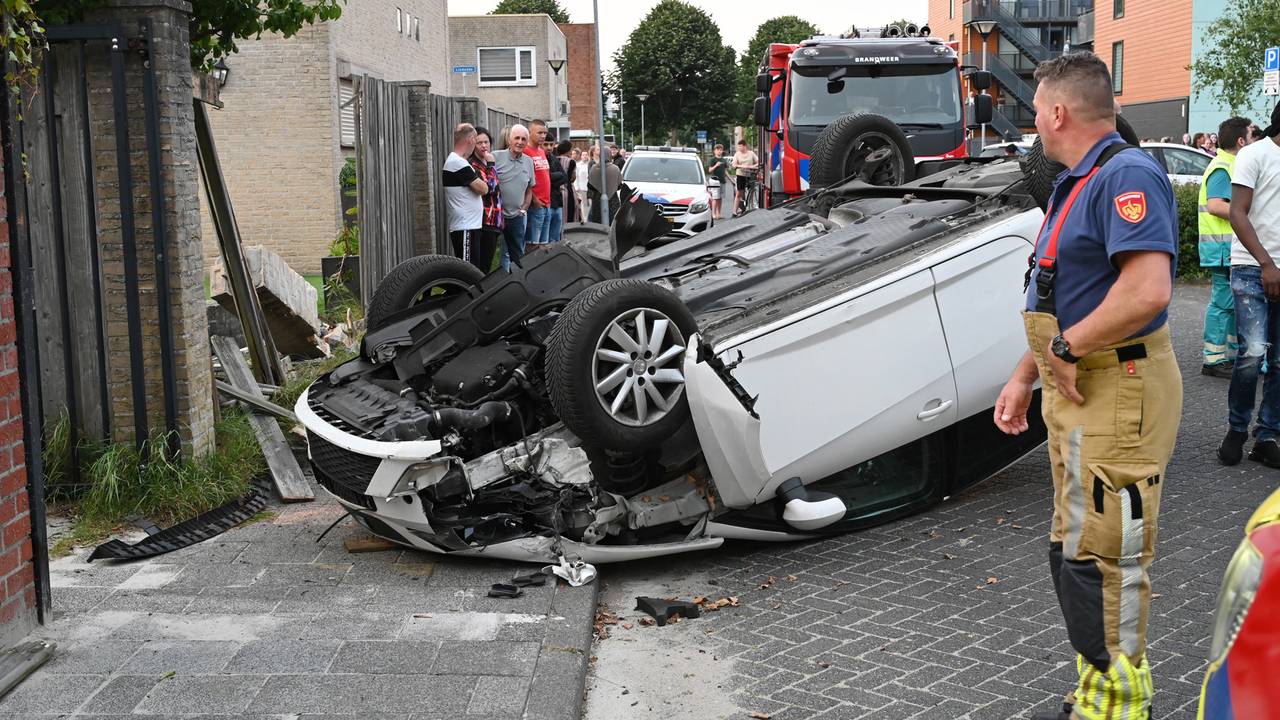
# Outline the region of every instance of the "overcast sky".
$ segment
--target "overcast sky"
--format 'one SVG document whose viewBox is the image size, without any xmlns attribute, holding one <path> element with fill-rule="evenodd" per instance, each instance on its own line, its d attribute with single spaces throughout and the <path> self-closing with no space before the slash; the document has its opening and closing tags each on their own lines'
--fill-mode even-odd
<svg viewBox="0 0 1280 720">
<path fill-rule="evenodd" d="M 905 18 L 920 24 L 927 22 L 927 0 L 898 0 L 894 2 L 810 0 L 765 1 L 761 0 L 689 0 L 692 4 L 705 10 L 718 25 L 723 39 L 741 54 L 760 23 L 772 17 L 785 14 L 794 14 L 813 23 L 824 33 L 837 34 L 852 25 L 860 27 L 878 27 L 895 20 Z M 607 69 L 612 67 L 612 55 L 626 40 L 635 27 L 659 0 L 599 0 L 601 46 L 603 63 Z M 450 0 L 449 15 L 472 15 L 488 13 L 497 5 L 498 0 Z M 574 23 L 592 23 L 592 0 L 559 0 Z"/>
</svg>

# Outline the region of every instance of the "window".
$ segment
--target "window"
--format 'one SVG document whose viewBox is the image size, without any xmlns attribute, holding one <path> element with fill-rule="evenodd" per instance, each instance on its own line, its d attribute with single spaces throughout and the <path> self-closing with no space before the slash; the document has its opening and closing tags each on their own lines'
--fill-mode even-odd
<svg viewBox="0 0 1280 720">
<path fill-rule="evenodd" d="M 1122 94 L 1123 80 L 1124 45 L 1123 41 L 1119 41 L 1112 44 L 1112 66 L 1113 94 L 1118 95 Z"/>
<path fill-rule="evenodd" d="M 948 19 L 954 19 L 955 15 L 955 0 L 949 0 L 949 4 Z"/>
<path fill-rule="evenodd" d="M 355 119 L 354 84 L 351 78 L 341 78 L 339 82 L 340 128 L 340 143 L 342 147 L 355 147 Z"/>
<path fill-rule="evenodd" d="M 412 24 L 412 35 L 415 41 L 420 42 L 420 38 L 419 25 L 420 18 L 414 16 Z"/>
<path fill-rule="evenodd" d="M 1119 19 L 1124 17 L 1125 9 L 1124 0 L 1113 0 L 1113 19 Z"/>
<path fill-rule="evenodd" d="M 477 61 L 480 86 L 525 85 L 536 85 L 535 66 L 535 48 L 530 47 L 477 48 Z"/>
<path fill-rule="evenodd" d="M 1189 149 L 1169 148 L 1163 148 L 1168 174 L 1202 176 L 1212 159 L 1207 156 Z"/>
<path fill-rule="evenodd" d="M 950 34 L 949 33 L 948 42 L 954 42 L 955 40 L 955 34 L 954 33 Z"/>
<path fill-rule="evenodd" d="M 405 30 L 405 22 L 403 10 L 397 7 L 396 10 L 396 25 L 398 33 L 403 34 Z"/>
</svg>

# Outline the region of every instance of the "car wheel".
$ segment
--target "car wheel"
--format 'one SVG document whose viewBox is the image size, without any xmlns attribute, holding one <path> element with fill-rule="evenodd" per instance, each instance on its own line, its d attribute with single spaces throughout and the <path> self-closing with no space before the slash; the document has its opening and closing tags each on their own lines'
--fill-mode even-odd
<svg viewBox="0 0 1280 720">
<path fill-rule="evenodd" d="M 1029 194 L 1034 198 L 1042 210 L 1046 209 L 1057 177 L 1067 167 L 1048 158 L 1044 153 L 1041 138 L 1037 137 L 1030 151 L 1019 160 L 1025 179 L 1025 184 Z M 1116 115 L 1117 131 L 1128 144 L 1138 146 L 1140 141 L 1132 127 L 1122 115 Z"/>
<path fill-rule="evenodd" d="M 646 281 L 635 279 L 609 279 L 589 287 L 573 299 L 562 313 L 546 343 L 546 376 L 550 398 L 562 422 L 586 444 L 606 449 L 638 452 L 654 446 L 675 434 L 689 416 L 682 363 L 688 340 L 697 329 L 691 312 L 674 294 Z"/>
<path fill-rule="evenodd" d="M 394 267 L 377 286 L 366 315 L 368 328 L 372 330 L 381 326 L 393 315 L 417 305 L 432 297 L 466 293 L 484 277 L 484 273 L 473 265 L 458 258 L 442 255 L 423 255 L 408 259 Z"/>
<path fill-rule="evenodd" d="M 915 162 L 907 137 L 897 125 L 884 116 L 868 113 L 858 113 L 843 116 L 832 123 L 819 134 L 811 153 L 809 173 L 810 187 L 825 187 L 838 184 L 847 179 L 857 179 L 875 185 L 900 185 L 915 178 Z"/>
</svg>

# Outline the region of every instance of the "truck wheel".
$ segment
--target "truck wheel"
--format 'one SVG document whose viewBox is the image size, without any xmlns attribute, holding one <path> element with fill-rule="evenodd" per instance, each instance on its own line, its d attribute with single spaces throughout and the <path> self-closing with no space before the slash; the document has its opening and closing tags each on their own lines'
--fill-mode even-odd
<svg viewBox="0 0 1280 720">
<path fill-rule="evenodd" d="M 483 279 L 484 273 L 473 265 L 458 258 L 442 255 L 423 255 L 408 259 L 394 267 L 378 285 L 366 313 L 367 327 L 372 330 L 382 326 L 392 315 L 417 305 L 432 297 L 446 295 L 464 294 Z"/>
<path fill-rule="evenodd" d="M 683 360 L 689 338 L 697 329 L 690 310 L 674 294 L 647 281 L 636 279 L 609 279 L 586 288 L 565 307 L 546 342 L 546 378 L 551 402 L 563 423 L 587 445 L 609 450 L 640 452 L 673 437 L 690 416 L 684 389 Z"/>
<path fill-rule="evenodd" d="M 907 137 L 897 125 L 884 116 L 868 113 L 858 113 L 843 116 L 832 123 L 819 135 L 811 154 L 809 174 L 810 187 L 826 187 L 838 184 L 847 179 L 856 179 L 875 185 L 898 185 L 911 181 L 915 176 L 914 158 Z"/>
<path fill-rule="evenodd" d="M 1041 138 L 1037 137 L 1030 151 L 1019 160 L 1025 177 L 1025 184 L 1029 194 L 1033 197 L 1042 210 L 1046 209 L 1057 177 L 1066 167 L 1044 155 Z M 1117 131 L 1127 143 L 1136 146 L 1140 144 L 1140 140 L 1131 126 L 1122 115 L 1116 115 Z"/>
</svg>

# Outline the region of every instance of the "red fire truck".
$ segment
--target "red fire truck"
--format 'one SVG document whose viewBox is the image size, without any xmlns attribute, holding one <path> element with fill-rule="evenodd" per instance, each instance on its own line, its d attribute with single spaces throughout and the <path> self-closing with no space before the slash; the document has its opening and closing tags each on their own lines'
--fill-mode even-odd
<svg viewBox="0 0 1280 720">
<path fill-rule="evenodd" d="M 797 44 L 770 44 L 758 75 L 754 122 L 760 127 L 758 151 L 763 159 L 764 204 L 768 206 L 805 193 L 809 187 L 811 156 L 822 134 L 832 124 L 857 113 L 885 117 L 900 133 L 887 127 L 866 137 L 867 152 L 905 140 L 914 165 L 907 170 L 911 177 L 921 163 L 967 157 L 966 106 L 955 44 L 928 37 L 928 27 L 919 33 L 909 26 L 905 35 L 890 30 L 881 37 L 818 37 Z M 983 94 L 974 106 L 974 123 L 990 122 L 990 97 Z M 974 72 L 969 78 L 976 89 L 989 84 L 989 75 Z"/>
</svg>

